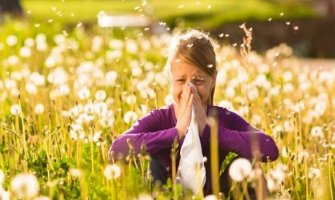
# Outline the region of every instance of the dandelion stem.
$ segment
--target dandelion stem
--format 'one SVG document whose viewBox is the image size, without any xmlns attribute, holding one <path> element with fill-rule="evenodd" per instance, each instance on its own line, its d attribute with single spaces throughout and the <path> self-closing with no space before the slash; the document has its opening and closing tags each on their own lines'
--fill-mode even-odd
<svg viewBox="0 0 335 200">
<path fill-rule="evenodd" d="M 217 122 L 215 118 L 211 116 L 210 118 L 209 116 L 208 122 L 211 128 L 210 135 L 210 144 L 211 164 L 211 171 L 212 183 L 213 193 L 218 199 L 219 197 L 219 170 L 218 151 L 218 127 Z"/>
</svg>

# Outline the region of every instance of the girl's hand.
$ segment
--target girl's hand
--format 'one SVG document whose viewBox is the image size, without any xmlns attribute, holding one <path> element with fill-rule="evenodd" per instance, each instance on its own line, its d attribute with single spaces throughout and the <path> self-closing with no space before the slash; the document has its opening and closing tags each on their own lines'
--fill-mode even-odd
<svg viewBox="0 0 335 200">
<path fill-rule="evenodd" d="M 182 95 L 181 99 L 179 103 L 174 106 L 176 106 L 177 118 L 176 129 L 178 130 L 179 138 L 183 138 L 186 134 L 191 120 L 192 106 L 194 95 L 193 93 L 192 95 L 191 87 L 187 84 L 186 83 L 183 87 Z"/>
<path fill-rule="evenodd" d="M 202 105 L 202 103 L 200 97 L 196 89 L 193 85 L 191 85 L 193 96 L 194 94 L 194 99 L 193 103 L 195 111 L 196 119 L 198 124 L 199 134 L 201 137 L 203 134 L 203 132 L 207 123 L 207 114 L 206 116 L 207 106 L 205 105 L 206 106 Z"/>
</svg>

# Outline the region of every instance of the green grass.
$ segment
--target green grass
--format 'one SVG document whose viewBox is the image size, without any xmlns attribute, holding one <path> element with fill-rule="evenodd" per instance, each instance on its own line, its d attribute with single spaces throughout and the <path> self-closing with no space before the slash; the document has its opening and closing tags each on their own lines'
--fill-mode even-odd
<svg viewBox="0 0 335 200">
<path fill-rule="evenodd" d="M 26 11 L 30 11 L 29 16 L 38 21 L 46 22 L 50 19 L 64 23 L 76 23 L 80 22 L 93 23 L 97 21 L 97 15 L 100 11 L 104 11 L 108 13 L 115 14 L 130 13 L 145 14 L 158 21 L 162 21 L 167 22 L 169 26 L 183 25 L 195 27 L 212 28 L 226 23 L 239 21 L 254 20 L 265 20 L 269 18 L 290 18 L 309 17 L 314 16 L 312 9 L 306 5 L 302 5 L 285 3 L 276 3 L 272 1 L 252 0 L 241 0 L 237 1 L 223 0 L 201 0 L 197 1 L 191 0 L 171 0 L 167 1 L 159 0 L 152 0 L 145 4 L 138 0 L 132 1 L 128 0 L 122 1 L 80 1 L 76 0 L 70 1 L 58 1 L 52 0 L 48 1 L 40 0 L 34 0 L 30 1 L 26 0 L 23 4 Z M 283 12 L 284 16 L 279 15 Z"/>
</svg>

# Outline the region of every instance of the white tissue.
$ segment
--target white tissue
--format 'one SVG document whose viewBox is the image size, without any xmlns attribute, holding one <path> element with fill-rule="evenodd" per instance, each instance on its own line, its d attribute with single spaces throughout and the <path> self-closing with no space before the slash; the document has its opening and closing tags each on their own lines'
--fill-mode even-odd
<svg viewBox="0 0 335 200">
<path fill-rule="evenodd" d="M 202 190 L 206 180 L 206 173 L 204 165 L 204 159 L 202 154 L 202 150 L 199 136 L 198 125 L 195 116 L 194 108 L 192 106 L 192 110 L 191 121 L 189 127 L 180 151 L 180 160 L 178 170 L 180 177 L 181 183 L 184 190 L 187 188 L 192 190 L 194 194 L 199 194 L 200 190 Z"/>
</svg>

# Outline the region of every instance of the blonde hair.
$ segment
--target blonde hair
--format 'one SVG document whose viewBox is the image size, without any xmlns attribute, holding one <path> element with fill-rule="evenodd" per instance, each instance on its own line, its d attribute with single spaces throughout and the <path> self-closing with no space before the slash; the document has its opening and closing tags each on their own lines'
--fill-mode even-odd
<svg viewBox="0 0 335 200">
<path fill-rule="evenodd" d="M 216 56 L 212 39 L 208 35 L 203 32 L 193 29 L 189 29 L 186 33 L 182 34 L 178 34 L 173 40 L 170 46 L 166 66 L 166 71 L 171 72 L 171 64 L 173 60 L 177 58 L 181 58 L 195 66 L 206 73 L 211 76 L 216 76 L 217 72 L 217 67 Z M 211 92 L 209 102 L 212 106 L 213 102 L 213 98 L 215 89 L 215 85 Z"/>
</svg>

